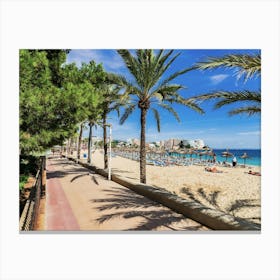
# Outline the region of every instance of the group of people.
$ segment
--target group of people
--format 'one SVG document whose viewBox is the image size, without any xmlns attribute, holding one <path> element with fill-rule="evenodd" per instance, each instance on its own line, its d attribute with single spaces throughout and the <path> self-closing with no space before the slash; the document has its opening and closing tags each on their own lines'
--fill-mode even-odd
<svg viewBox="0 0 280 280">
<path fill-rule="evenodd" d="M 237 166 L 237 160 L 236 156 L 233 155 L 232 164 L 233 167 Z M 216 155 L 217 154 L 213 153 L 213 160 L 209 161 L 212 163 L 216 163 Z M 226 162 L 223 162 L 223 164 L 226 164 Z"/>
</svg>

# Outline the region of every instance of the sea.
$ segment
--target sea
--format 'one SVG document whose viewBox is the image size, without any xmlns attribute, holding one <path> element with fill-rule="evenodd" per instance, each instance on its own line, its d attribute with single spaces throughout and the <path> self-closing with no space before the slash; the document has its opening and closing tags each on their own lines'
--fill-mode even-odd
<svg viewBox="0 0 280 280">
<path fill-rule="evenodd" d="M 247 158 L 245 163 L 246 165 L 261 166 L 261 150 L 259 149 L 229 149 L 228 152 L 232 154 L 236 157 L 238 165 L 239 164 L 244 164 L 244 159 L 240 158 L 244 153 L 247 153 L 248 158 Z M 216 160 L 221 162 L 226 161 L 230 163 L 231 163 L 232 159 L 232 157 L 228 157 L 226 160 L 226 158 L 222 156 L 222 153 L 226 151 L 225 149 L 213 149 L 213 151 L 216 155 Z M 205 155 L 200 158 L 204 159 L 211 159 L 211 157 Z M 181 154 L 172 153 L 172 155 L 180 156 L 184 156 Z M 199 156 L 197 155 L 193 155 L 192 158 L 199 158 Z M 187 155 L 187 158 L 190 158 L 190 155 Z"/>
</svg>

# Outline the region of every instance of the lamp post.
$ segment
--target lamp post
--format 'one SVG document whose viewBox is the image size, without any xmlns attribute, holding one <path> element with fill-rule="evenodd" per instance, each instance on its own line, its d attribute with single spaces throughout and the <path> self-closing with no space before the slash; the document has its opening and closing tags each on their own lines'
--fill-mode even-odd
<svg viewBox="0 0 280 280">
<path fill-rule="evenodd" d="M 110 124 L 106 124 L 104 125 L 109 127 L 109 154 L 108 169 L 108 179 L 110 182 L 111 178 L 111 150 L 112 134 L 112 125 Z"/>
</svg>

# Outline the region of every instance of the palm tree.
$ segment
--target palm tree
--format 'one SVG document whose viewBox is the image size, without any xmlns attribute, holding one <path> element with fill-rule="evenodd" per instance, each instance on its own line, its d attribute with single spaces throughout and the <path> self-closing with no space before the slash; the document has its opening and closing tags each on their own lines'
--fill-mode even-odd
<svg viewBox="0 0 280 280">
<path fill-rule="evenodd" d="M 108 169 L 108 154 L 107 133 L 107 118 L 109 113 L 115 110 L 119 113 L 119 110 L 120 106 L 124 105 L 123 101 L 120 101 L 119 96 L 119 92 L 120 88 L 116 85 L 109 84 L 105 84 L 102 88 L 103 101 L 100 105 L 100 106 L 102 113 L 102 117 L 103 137 L 104 159 L 104 169 Z"/>
<path fill-rule="evenodd" d="M 100 89 L 96 89 L 96 90 L 92 92 L 91 98 L 95 99 L 95 102 L 93 101 L 88 104 L 89 108 L 88 122 L 89 128 L 88 148 L 88 163 L 90 163 L 91 165 L 92 160 L 92 156 L 91 149 L 92 145 L 93 129 L 94 127 L 97 128 L 97 126 L 101 124 L 101 116 L 102 112 L 100 107 L 99 106 L 103 99 L 102 94 Z M 101 102 L 100 103 L 96 102 L 96 98 L 97 99 Z"/>
<path fill-rule="evenodd" d="M 89 125 L 89 129 L 88 146 L 88 157 L 87 161 L 90 165 L 92 162 L 92 143 L 93 131 L 93 127 L 97 128 L 97 124 L 95 120 L 93 119 L 91 119 L 88 124 Z"/>
<path fill-rule="evenodd" d="M 196 100 L 200 100 L 202 101 L 212 99 L 218 99 L 214 107 L 216 109 L 221 107 L 227 105 L 239 102 L 243 102 L 245 105 L 236 109 L 229 111 L 229 115 L 246 114 L 250 116 L 261 113 L 261 91 L 256 91 L 245 90 L 241 91 L 216 91 L 209 93 L 198 95 L 189 99 L 193 101 Z M 208 60 L 196 64 L 192 69 L 198 69 L 202 70 L 213 69 L 221 67 L 232 68 L 237 69 L 236 73 L 239 79 L 244 76 L 245 83 L 250 77 L 256 76 L 261 76 L 261 55 L 259 54 L 254 55 L 242 54 L 237 55 L 228 55 L 221 57 L 216 58 L 214 57 L 208 58 Z"/>
<path fill-rule="evenodd" d="M 111 74 L 111 79 L 117 84 L 125 88 L 125 91 L 122 95 L 123 99 L 129 96 L 131 97 L 121 118 L 119 123 L 123 124 L 130 114 L 138 107 L 141 111 L 140 124 L 141 122 L 140 145 L 140 183 L 146 183 L 146 149 L 145 145 L 146 141 L 145 136 L 146 120 L 147 112 L 151 109 L 156 120 L 158 130 L 160 133 L 160 118 L 159 111 L 155 108 L 151 108 L 151 105 L 155 105 L 170 112 L 179 122 L 180 120 L 178 114 L 169 104 L 177 103 L 185 105 L 194 110 L 203 114 L 203 110 L 193 101 L 184 98 L 177 92 L 184 87 L 179 84 L 170 84 L 177 77 L 188 72 L 191 68 L 184 69 L 180 71 L 175 72 L 164 79 L 162 77 L 170 67 L 180 53 L 173 55 L 174 50 L 164 51 L 163 49 L 156 52 L 150 49 L 140 49 L 135 51 L 135 56 L 127 50 L 118 50 L 119 55 L 121 56 L 134 80 L 133 82 L 129 82 L 125 77 L 118 75 Z"/>
</svg>

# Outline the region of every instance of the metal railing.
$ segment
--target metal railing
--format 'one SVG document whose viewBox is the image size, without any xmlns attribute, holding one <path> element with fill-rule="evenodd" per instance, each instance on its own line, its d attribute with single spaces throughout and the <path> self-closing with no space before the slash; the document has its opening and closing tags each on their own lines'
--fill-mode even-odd
<svg viewBox="0 0 280 280">
<path fill-rule="evenodd" d="M 44 156 L 40 157 L 40 166 L 36 174 L 35 181 L 31 189 L 30 194 L 27 200 L 22 213 L 20 219 L 19 225 L 20 231 L 27 231 L 34 230 L 37 220 L 39 211 L 40 201 L 43 191 L 43 177 L 44 171 L 46 168 L 46 158 L 47 157 Z"/>
</svg>

